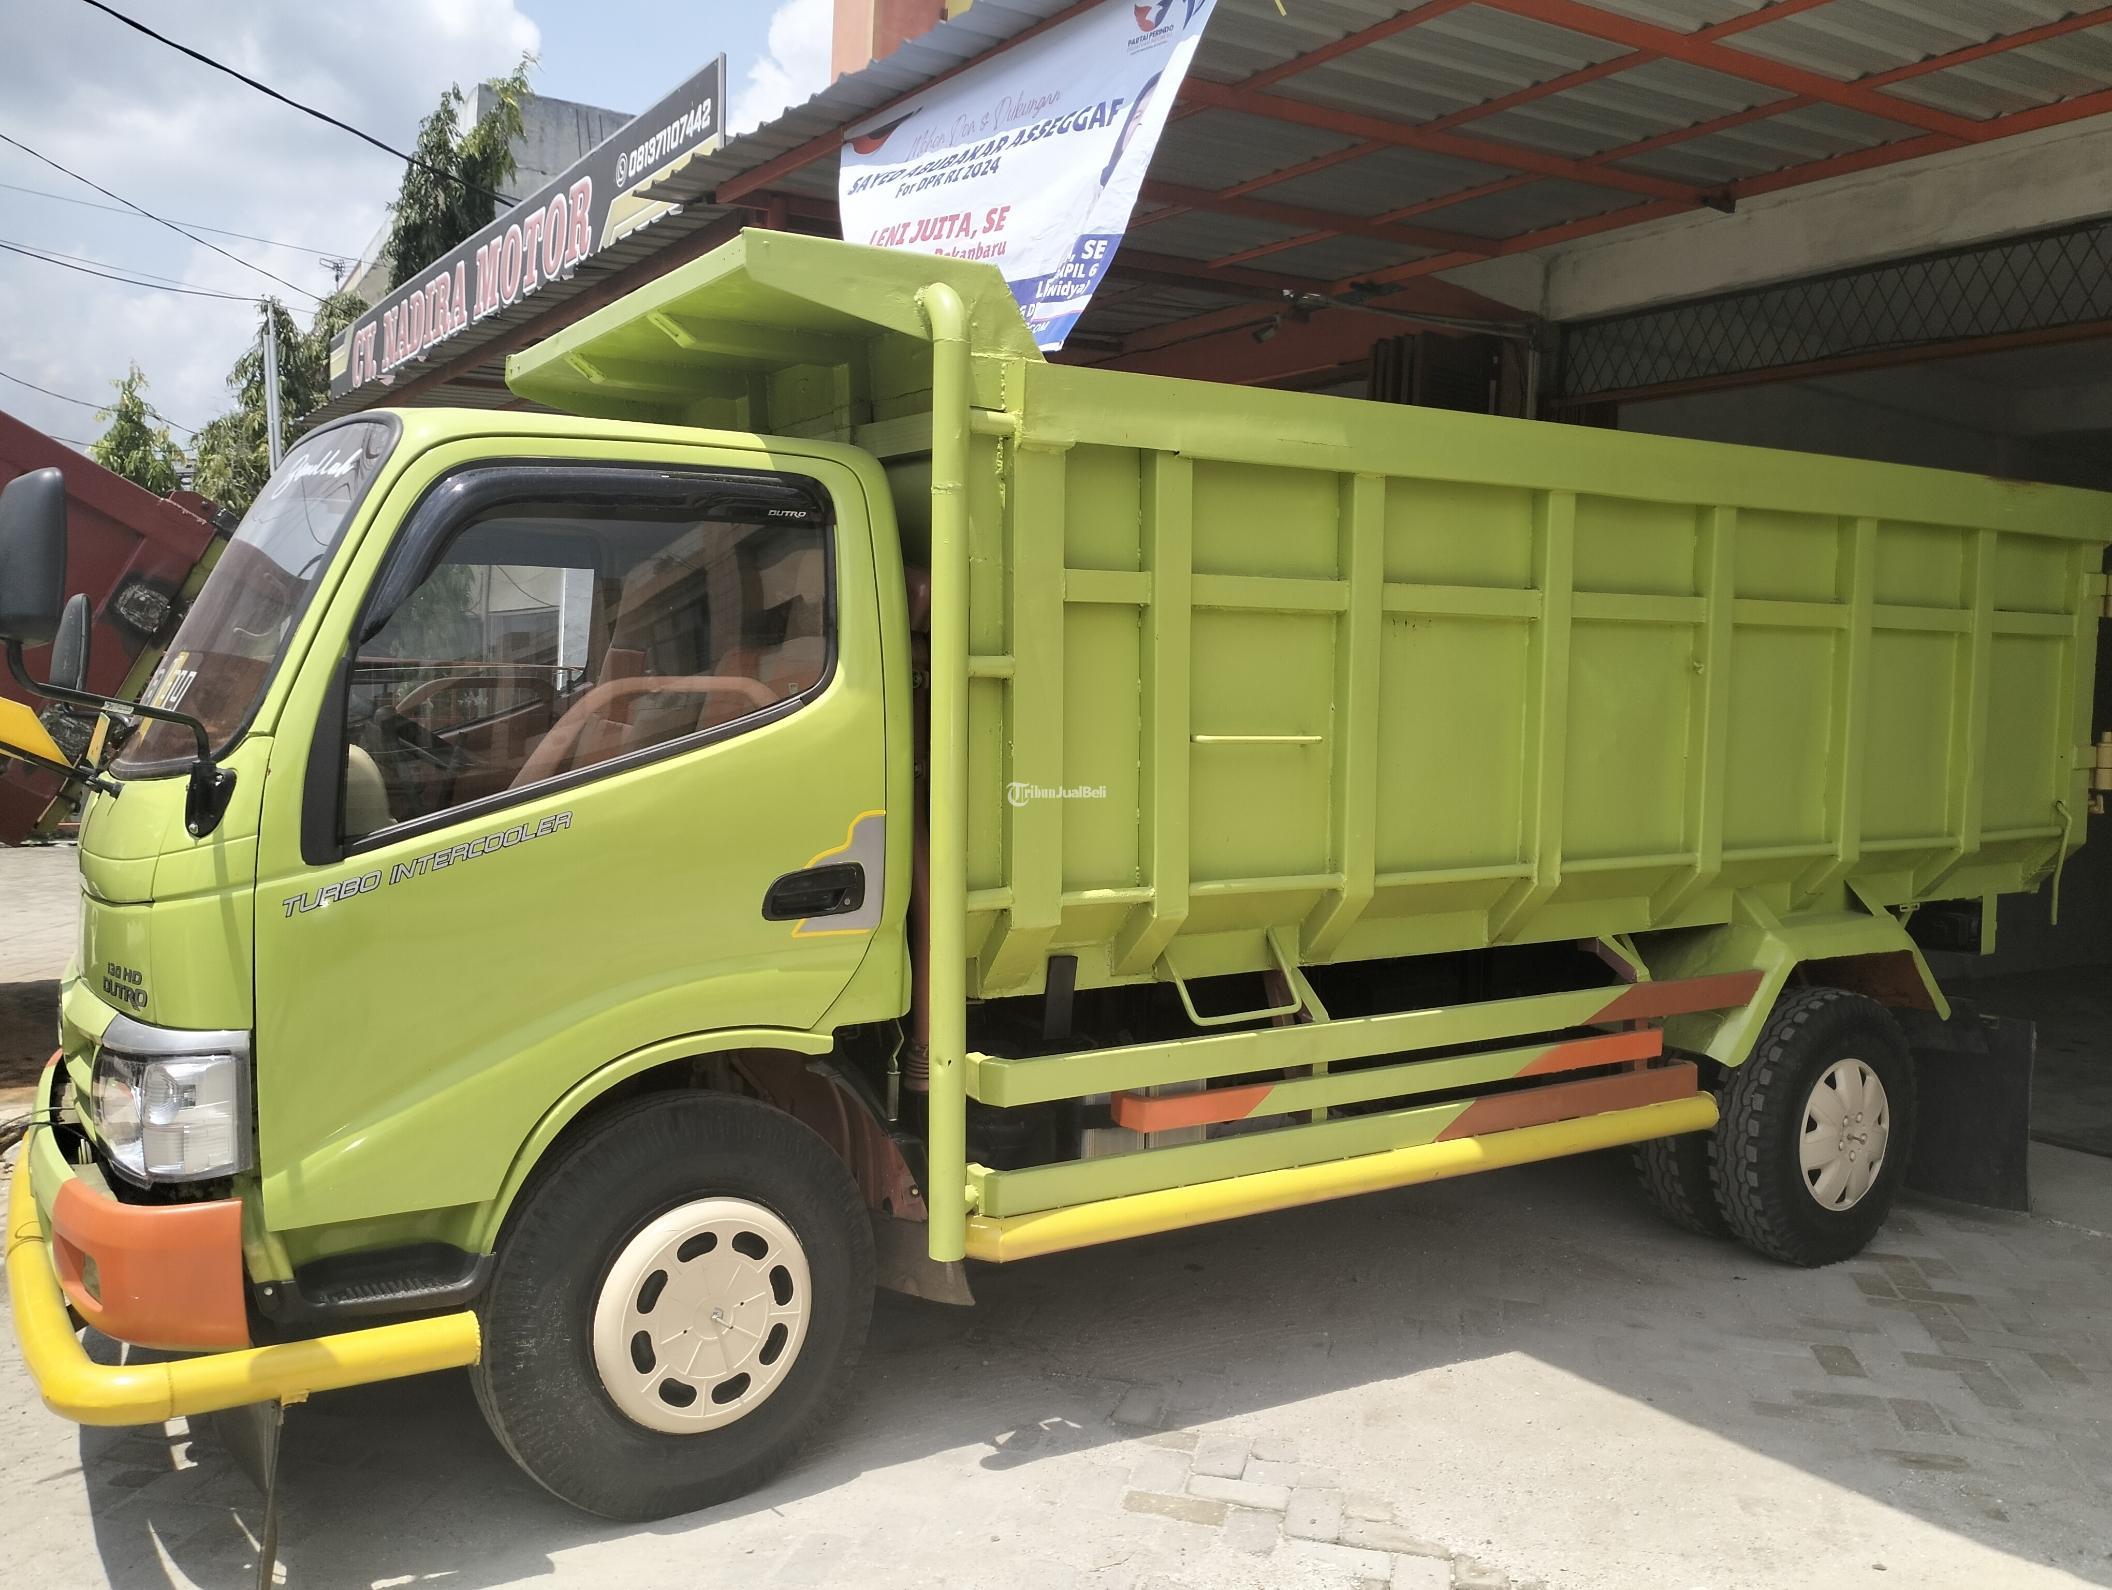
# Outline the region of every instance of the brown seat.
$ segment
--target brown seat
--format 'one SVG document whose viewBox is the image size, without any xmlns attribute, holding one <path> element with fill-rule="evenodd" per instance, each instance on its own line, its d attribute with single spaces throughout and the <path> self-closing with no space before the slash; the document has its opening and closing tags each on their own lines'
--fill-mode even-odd
<svg viewBox="0 0 2112 1590">
<path fill-rule="evenodd" d="M 776 644 L 761 646 L 743 644 L 720 654 L 714 670 L 721 675 L 743 675 L 757 679 L 772 690 L 772 700 L 783 700 L 811 689 L 820 680 L 828 659 L 822 554 L 819 548 L 807 548 L 785 555 L 759 572 L 761 611 L 783 613 L 783 636 Z M 699 727 L 712 727 L 753 710 L 735 702 L 711 702 Z"/>
<path fill-rule="evenodd" d="M 650 560 L 627 576 L 597 685 L 573 704 L 523 764 L 512 783 L 515 788 L 731 722 L 814 687 L 828 661 L 823 551 L 810 547 L 785 554 L 743 580 L 732 556 L 700 565 L 712 588 L 713 619 L 729 624 L 737 615 L 767 633 L 780 627 L 769 618 L 781 615 L 780 639 L 758 646 L 743 636 L 719 654 L 709 675 L 659 675 L 648 672 L 654 635 L 662 620 L 672 574 L 677 582 L 697 568 L 666 557 Z"/>
<path fill-rule="evenodd" d="M 595 686 L 573 704 L 527 756 L 508 787 L 519 788 L 575 766 L 591 766 L 667 737 L 654 732 L 658 725 L 634 721 L 651 691 L 636 689 L 608 691 L 604 687 L 649 677 L 652 623 L 671 574 L 679 575 L 680 561 L 665 556 L 647 559 L 624 577 Z"/>
<path fill-rule="evenodd" d="M 598 740 L 605 754 L 588 756 L 583 738 L 591 731 L 615 722 L 634 729 L 623 716 L 636 698 L 663 693 L 679 696 L 731 695 L 746 701 L 745 712 L 772 704 L 777 698 L 758 680 L 733 676 L 708 675 L 671 677 L 645 676 L 605 681 L 589 690 L 567 712 L 529 755 L 509 787 L 518 788 L 661 741 L 645 739 L 633 732 L 618 741 Z M 695 722 L 699 714 L 692 709 L 687 718 Z"/>
<path fill-rule="evenodd" d="M 619 701 L 607 697 L 608 715 L 582 726 L 574 760 L 582 765 L 610 759 L 626 752 L 631 735 L 631 703 L 637 698 L 626 697 Z M 642 649 L 611 645 L 605 653 L 597 683 L 605 684 L 642 677 L 647 674 L 646 655 Z"/>
<path fill-rule="evenodd" d="M 756 676 L 776 691 L 780 699 L 804 692 L 818 683 L 826 666 L 829 648 L 824 600 L 825 574 L 822 550 L 812 546 L 778 560 L 761 573 L 765 606 L 785 612 L 784 638 L 776 645 L 763 650 Z"/>
</svg>

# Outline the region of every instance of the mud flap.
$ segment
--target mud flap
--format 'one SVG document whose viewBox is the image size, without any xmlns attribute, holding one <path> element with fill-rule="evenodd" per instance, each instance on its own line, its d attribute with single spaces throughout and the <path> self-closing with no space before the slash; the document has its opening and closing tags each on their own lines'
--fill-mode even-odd
<svg viewBox="0 0 2112 1590">
<path fill-rule="evenodd" d="M 928 1257 L 928 1227 L 921 1221 L 911 1222 L 875 1212 L 872 1219 L 875 1250 L 875 1282 L 880 1288 L 927 1300 L 960 1306 L 973 1306 L 974 1300 L 962 1261 L 940 1262 Z"/>
<path fill-rule="evenodd" d="M 264 1505 L 258 1533 L 257 1590 L 272 1590 L 277 1569 L 279 1457 L 284 1424 L 284 1404 L 274 1401 L 247 1405 L 211 1414 L 190 1417 L 191 1428 L 217 1441 L 230 1454 L 238 1469 L 256 1485 Z"/>
<path fill-rule="evenodd" d="M 1981 1015 L 1967 1000 L 1955 1000 L 1950 1021 L 1921 1010 L 1894 1010 L 1917 1062 L 1918 1128 L 1906 1185 L 1917 1191 L 1958 1202 L 2029 1213 L 2028 1155 L 2035 1029 L 2030 1021 Z"/>
</svg>

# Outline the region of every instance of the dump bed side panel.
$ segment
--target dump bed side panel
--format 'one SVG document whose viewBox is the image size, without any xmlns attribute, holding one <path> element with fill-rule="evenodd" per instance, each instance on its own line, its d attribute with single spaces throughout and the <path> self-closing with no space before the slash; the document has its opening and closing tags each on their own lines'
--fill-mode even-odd
<svg viewBox="0 0 2112 1590">
<path fill-rule="evenodd" d="M 1902 467 L 1046 364 L 994 268 L 753 231 L 511 359 L 508 380 L 521 395 L 574 412 L 852 440 L 885 464 L 909 561 L 930 560 L 933 345 L 922 290 L 938 281 L 961 299 L 971 367 L 967 874 L 971 992 L 1032 992 L 1051 953 L 1076 953 L 1080 985 L 1263 968 L 1278 954 L 1322 962 L 1725 922 L 1737 897 L 1774 914 L 1826 913 L 2034 886 L 2081 835 L 2095 613 L 2085 589 L 2112 535 L 2112 496 Z"/>
<path fill-rule="evenodd" d="M 1010 387 L 1022 425 L 1018 440 L 977 439 L 972 574 L 970 939 L 985 994 L 1037 988 L 1048 953 L 1077 953 L 1080 984 L 1266 967 L 1273 928 L 1307 960 L 1355 959 L 1723 922 L 1740 890 L 1780 913 L 1842 909 L 1850 882 L 1873 905 L 2031 887 L 2082 829 L 2079 775 L 2097 626 L 2085 594 L 2112 528 L 2112 498 L 1925 471 L 1064 368 L 1016 365 Z"/>
</svg>

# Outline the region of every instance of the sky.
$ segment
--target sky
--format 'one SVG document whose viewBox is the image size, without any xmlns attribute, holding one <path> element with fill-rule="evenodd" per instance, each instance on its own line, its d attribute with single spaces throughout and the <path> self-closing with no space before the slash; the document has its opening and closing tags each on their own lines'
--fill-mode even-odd
<svg viewBox="0 0 2112 1590">
<path fill-rule="evenodd" d="M 0 248 L 0 409 L 48 433 L 83 444 L 101 432 L 95 411 L 131 362 L 146 373 L 148 402 L 179 427 L 199 427 L 230 406 L 224 378 L 259 326 L 255 295 L 275 293 L 301 318 L 334 283 L 327 259 L 356 259 L 382 225 L 403 173 L 400 161 L 140 35 L 78 0 L 0 0 L 0 132 L 128 200 L 191 229 L 223 255 L 130 213 L 110 213 L 111 199 L 21 150 L 0 142 L 0 245 L 71 256 L 77 270 Z M 264 0 L 110 0 L 117 10 L 404 150 L 450 82 L 468 89 L 534 51 L 536 92 L 635 113 L 722 52 L 729 56 L 730 124 L 737 132 L 826 86 L 832 0 L 365 0 L 344 6 Z M 189 293 L 121 284 L 84 273 L 109 268 L 158 278 Z"/>
</svg>

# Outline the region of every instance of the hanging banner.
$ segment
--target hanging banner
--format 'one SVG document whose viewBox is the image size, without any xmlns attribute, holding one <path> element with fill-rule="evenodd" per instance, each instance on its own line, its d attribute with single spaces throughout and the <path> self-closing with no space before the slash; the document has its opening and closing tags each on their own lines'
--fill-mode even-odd
<svg viewBox="0 0 2112 1590">
<path fill-rule="evenodd" d="M 1003 272 L 1041 349 L 1060 349 L 1108 270 L 1128 223 L 1147 169 L 1216 0 L 1105 0 L 1100 6 L 926 90 L 917 100 L 850 129 L 842 150 L 839 195 L 843 234 L 848 241 L 994 264 Z"/>
</svg>

